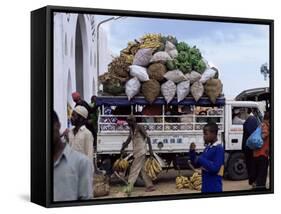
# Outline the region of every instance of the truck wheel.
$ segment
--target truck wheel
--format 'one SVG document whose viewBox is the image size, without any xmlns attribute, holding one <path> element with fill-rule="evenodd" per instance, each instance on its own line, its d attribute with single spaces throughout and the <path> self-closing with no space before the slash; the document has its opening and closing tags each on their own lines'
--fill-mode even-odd
<svg viewBox="0 0 281 214">
<path fill-rule="evenodd" d="M 100 169 L 106 171 L 106 175 L 109 175 L 113 174 L 112 165 L 111 159 L 109 158 L 107 158 L 103 160 L 101 164 Z"/>
<path fill-rule="evenodd" d="M 230 157 L 228 162 L 227 171 L 228 178 L 232 180 L 243 180 L 248 178 L 247 168 L 246 167 L 245 158 L 243 153 L 233 153 Z"/>
</svg>

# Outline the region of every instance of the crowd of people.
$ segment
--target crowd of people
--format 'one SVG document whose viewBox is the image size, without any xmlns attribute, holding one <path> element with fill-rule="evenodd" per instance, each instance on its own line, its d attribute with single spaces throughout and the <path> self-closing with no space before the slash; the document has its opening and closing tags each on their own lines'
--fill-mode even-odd
<svg viewBox="0 0 281 214">
<path fill-rule="evenodd" d="M 54 201 L 85 200 L 93 198 L 93 180 L 94 172 L 96 167 L 93 160 L 94 154 L 94 150 L 96 149 L 97 135 L 97 128 L 98 112 L 96 104 L 96 97 L 92 96 L 90 104 L 83 100 L 78 92 L 74 92 L 72 96 L 75 106 L 73 110 L 71 110 L 71 115 L 70 119 L 72 127 L 70 129 L 66 129 L 61 135 L 60 130 L 60 122 L 56 112 L 53 112 L 53 147 L 54 187 Z"/>
<path fill-rule="evenodd" d="M 54 201 L 85 200 L 93 198 L 93 178 L 96 168 L 94 161 L 94 153 L 97 143 L 98 109 L 95 95 L 91 99 L 91 103 L 88 103 L 82 99 L 79 93 L 75 91 L 72 95 L 75 106 L 71 114 L 71 128 L 63 132 L 63 134 L 60 133 L 60 122 L 57 114 L 53 110 L 53 156 L 54 182 Z M 270 130 L 269 113 L 266 113 L 261 125 L 249 108 L 247 118 L 243 123 L 243 138 L 242 149 L 245 155 L 246 164 L 249 177 L 248 181 L 252 188 L 261 190 L 266 188 L 266 183 L 269 161 L 269 134 Z M 190 163 L 196 168 L 200 168 L 202 173 L 202 193 L 223 192 L 224 156 L 224 149 L 221 143 L 218 139 L 218 126 L 215 122 L 211 121 L 203 127 L 203 137 L 206 146 L 203 152 L 199 156 L 196 152 L 196 147 L 194 143 L 189 150 Z M 133 190 L 134 185 L 138 177 L 141 176 L 146 186 L 146 191 L 155 191 L 155 187 L 151 179 L 146 173 L 144 167 L 146 159 L 147 147 L 148 144 L 150 157 L 154 155 L 153 154 L 150 137 L 142 125 L 139 124 L 135 116 L 132 115 L 126 118 L 129 129 L 129 134 L 120 151 L 121 156 L 123 155 L 126 147 L 132 142 L 133 154 L 134 159 L 130 168 L 128 179 L 128 185 L 125 192 L 129 195 Z M 262 148 L 255 150 L 248 148 L 246 144 L 247 140 L 260 124 L 262 128 L 262 138 L 264 142 Z M 62 137 L 66 138 L 66 142 L 62 141 Z"/>
</svg>

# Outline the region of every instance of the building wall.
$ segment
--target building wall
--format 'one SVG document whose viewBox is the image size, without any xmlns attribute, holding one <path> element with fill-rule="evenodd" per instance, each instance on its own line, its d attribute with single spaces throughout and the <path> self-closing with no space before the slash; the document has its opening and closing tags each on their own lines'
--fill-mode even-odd
<svg viewBox="0 0 281 214">
<path fill-rule="evenodd" d="M 77 90 L 76 84 L 77 84 L 76 74 L 77 68 L 83 68 L 83 82 L 81 82 L 83 89 L 83 99 L 89 103 L 91 96 L 97 94 L 97 70 L 96 66 L 97 62 L 97 58 L 96 51 L 97 47 L 96 34 L 96 24 L 94 15 L 62 13 L 55 13 L 54 16 L 54 74 L 54 110 L 57 112 L 61 122 L 62 130 L 68 127 L 67 116 L 67 102 L 73 107 L 74 105 L 71 94 Z M 107 37 L 108 35 L 100 31 L 101 36 L 100 39 L 100 58 L 109 60 L 103 60 L 100 62 L 100 66 L 103 70 L 106 69 L 110 59 L 107 44 Z M 75 32 L 80 25 L 82 44 L 82 50 L 81 50 L 83 57 L 80 55 L 76 56 L 76 52 L 79 53 L 79 42 Z"/>
</svg>

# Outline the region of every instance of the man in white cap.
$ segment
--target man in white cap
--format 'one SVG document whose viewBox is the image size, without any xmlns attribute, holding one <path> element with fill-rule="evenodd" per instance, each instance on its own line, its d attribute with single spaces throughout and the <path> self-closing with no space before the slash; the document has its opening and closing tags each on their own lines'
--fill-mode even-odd
<svg viewBox="0 0 281 214">
<path fill-rule="evenodd" d="M 72 114 L 71 118 L 71 122 L 74 127 L 70 131 L 68 135 L 69 139 L 69 143 L 70 145 L 73 149 L 86 155 L 91 161 L 93 164 L 93 137 L 91 132 L 87 129 L 85 125 L 87 121 L 88 116 L 88 112 L 86 108 L 83 106 L 76 106 L 73 111 Z"/>
<path fill-rule="evenodd" d="M 232 124 L 235 125 L 240 125 L 244 124 L 245 120 L 241 119 L 240 116 L 240 109 L 234 109 L 233 111 Z"/>
</svg>

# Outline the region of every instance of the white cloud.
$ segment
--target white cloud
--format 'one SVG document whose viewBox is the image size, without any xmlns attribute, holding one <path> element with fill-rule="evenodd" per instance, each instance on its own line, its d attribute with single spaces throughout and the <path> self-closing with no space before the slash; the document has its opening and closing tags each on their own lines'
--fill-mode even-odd
<svg viewBox="0 0 281 214">
<path fill-rule="evenodd" d="M 245 89 L 259 87 L 264 87 L 269 85 L 268 81 L 264 81 L 259 69 L 264 62 L 269 62 L 269 37 L 264 32 L 264 28 L 259 30 L 264 34 L 261 37 L 260 31 L 258 34 L 252 33 L 248 33 L 244 31 L 232 33 L 234 32 L 225 33 L 221 31 L 217 31 L 212 34 L 203 36 L 197 39 L 189 40 L 190 44 L 195 44 L 201 51 L 204 57 L 219 67 L 220 71 L 220 77 L 224 85 L 224 92 L 227 98 L 233 98 Z"/>
</svg>

